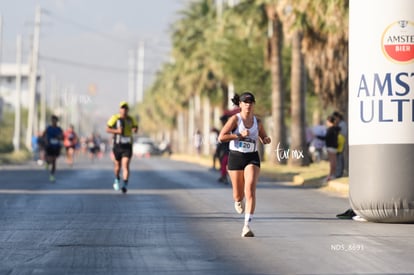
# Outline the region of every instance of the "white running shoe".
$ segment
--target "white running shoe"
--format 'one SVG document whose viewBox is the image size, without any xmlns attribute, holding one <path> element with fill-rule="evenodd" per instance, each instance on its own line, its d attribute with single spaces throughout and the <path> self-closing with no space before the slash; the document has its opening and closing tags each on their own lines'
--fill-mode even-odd
<svg viewBox="0 0 414 275">
<path fill-rule="evenodd" d="M 243 214 L 244 212 L 245 204 L 244 206 L 244 201 L 238 201 L 240 202 L 235 202 L 234 205 L 235 209 L 238 214 Z"/>
<path fill-rule="evenodd" d="M 244 225 L 241 236 L 244 237 L 254 237 L 254 233 L 253 233 L 248 225 Z"/>
<path fill-rule="evenodd" d="M 119 184 L 119 180 L 117 179 L 115 179 L 113 184 L 113 188 L 116 192 L 117 191 L 120 189 Z"/>
</svg>

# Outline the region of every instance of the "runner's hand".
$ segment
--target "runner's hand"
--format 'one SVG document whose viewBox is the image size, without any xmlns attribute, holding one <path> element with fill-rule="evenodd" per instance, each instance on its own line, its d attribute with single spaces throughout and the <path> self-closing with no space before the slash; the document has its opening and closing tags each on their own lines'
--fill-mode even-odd
<svg viewBox="0 0 414 275">
<path fill-rule="evenodd" d="M 249 130 L 246 129 L 246 130 L 241 131 L 240 134 L 242 138 L 245 138 L 249 136 Z"/>
<path fill-rule="evenodd" d="M 265 137 L 264 137 L 262 141 L 263 141 L 263 144 L 267 144 L 271 143 L 271 138 L 267 136 Z"/>
</svg>

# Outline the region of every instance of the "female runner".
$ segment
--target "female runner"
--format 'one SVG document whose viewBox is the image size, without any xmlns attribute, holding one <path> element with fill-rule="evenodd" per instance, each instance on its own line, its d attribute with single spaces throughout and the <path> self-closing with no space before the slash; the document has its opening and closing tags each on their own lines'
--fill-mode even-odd
<svg viewBox="0 0 414 275">
<path fill-rule="evenodd" d="M 242 231 L 241 237 L 254 237 L 254 233 L 250 228 L 250 224 L 252 220 L 255 209 L 256 201 L 256 187 L 260 171 L 260 158 L 258 152 L 258 143 L 259 139 L 263 144 L 269 144 L 272 140 L 267 136 L 262 123 L 254 114 L 255 96 L 250 92 L 245 92 L 239 96 L 236 94 L 232 100 L 234 104 L 240 107 L 240 113 L 232 116 L 223 127 L 219 135 L 218 140 L 222 142 L 230 141 L 229 148 L 228 170 L 232 184 L 235 209 L 240 214 L 245 213 L 244 225 Z"/>
</svg>

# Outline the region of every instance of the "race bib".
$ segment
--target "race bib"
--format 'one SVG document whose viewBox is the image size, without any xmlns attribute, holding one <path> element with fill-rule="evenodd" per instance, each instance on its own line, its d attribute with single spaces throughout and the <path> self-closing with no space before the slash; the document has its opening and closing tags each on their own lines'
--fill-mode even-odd
<svg viewBox="0 0 414 275">
<path fill-rule="evenodd" d="M 53 145 L 58 145 L 60 143 L 59 139 L 53 138 L 50 139 L 50 144 Z"/>
<path fill-rule="evenodd" d="M 121 136 L 120 139 L 120 143 L 125 144 L 131 143 L 131 137 L 127 137 Z"/>
<path fill-rule="evenodd" d="M 255 142 L 250 141 L 238 140 L 240 141 L 236 141 L 235 144 L 236 150 L 240 152 L 245 153 L 255 152 L 256 150 L 256 146 Z"/>
</svg>

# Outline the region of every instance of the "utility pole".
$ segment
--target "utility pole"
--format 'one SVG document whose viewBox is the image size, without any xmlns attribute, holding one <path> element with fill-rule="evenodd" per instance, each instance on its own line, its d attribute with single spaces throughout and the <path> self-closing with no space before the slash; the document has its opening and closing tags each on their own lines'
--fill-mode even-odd
<svg viewBox="0 0 414 275">
<path fill-rule="evenodd" d="M 1 70 L 2 58 L 3 42 L 2 36 L 3 32 L 3 18 L 1 14 L 0 15 L 0 77 L 1 75 Z"/>
<path fill-rule="evenodd" d="M 135 81 L 135 59 L 134 50 L 129 50 L 128 71 L 128 100 L 131 105 L 134 104 L 135 104 L 136 100 L 135 95 L 136 88 L 135 87 L 136 82 Z"/>
<path fill-rule="evenodd" d="M 57 80 L 55 75 L 54 74 L 51 78 L 50 83 L 50 95 L 49 99 L 51 101 L 49 102 L 52 113 L 56 112 L 57 106 L 58 106 L 57 101 Z M 46 120 L 47 122 L 47 119 Z"/>
<path fill-rule="evenodd" d="M 143 101 L 144 80 L 144 42 L 140 42 L 137 53 L 137 84 L 136 82 L 137 88 L 137 95 L 136 102 L 139 103 Z"/>
<path fill-rule="evenodd" d="M 2 35 L 3 21 L 1 13 L 0 15 L 0 78 L 1 80 L 1 75 L 2 71 L 1 73 L 2 55 L 3 43 L 2 39 Z M 0 104 L 0 122 L 2 119 L 2 107 Z"/>
<path fill-rule="evenodd" d="M 41 12 L 40 5 L 36 7 L 35 19 L 34 32 L 33 39 L 32 52 L 30 68 L 29 87 L 29 102 L 28 119 L 28 123 L 26 135 L 26 141 L 25 143 L 27 148 L 31 149 L 31 139 L 33 134 L 34 126 L 35 115 L 36 107 L 35 109 L 36 101 L 35 103 L 37 80 L 37 72 L 39 52 L 40 29 L 41 19 Z"/>
<path fill-rule="evenodd" d="M 14 151 L 19 151 L 20 149 L 20 145 L 21 123 L 21 73 L 22 51 L 22 36 L 18 34 L 17 38 L 16 57 L 16 92 L 15 113 L 14 134 L 13 141 Z"/>
<path fill-rule="evenodd" d="M 42 71 L 41 76 L 42 76 L 40 101 L 40 119 L 39 126 L 40 130 L 44 130 L 46 127 L 46 88 L 47 90 L 45 78 L 45 73 L 46 72 Z"/>
</svg>

